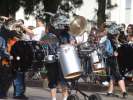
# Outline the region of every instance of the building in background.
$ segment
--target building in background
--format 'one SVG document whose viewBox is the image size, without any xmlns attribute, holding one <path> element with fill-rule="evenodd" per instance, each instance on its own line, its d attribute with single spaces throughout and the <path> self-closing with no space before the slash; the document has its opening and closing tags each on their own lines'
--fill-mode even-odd
<svg viewBox="0 0 133 100">
<path fill-rule="evenodd" d="M 132 23 L 133 25 L 133 17 L 132 19 L 133 15 L 133 0 L 113 0 L 115 4 L 116 2 L 118 6 L 114 9 L 110 11 L 111 13 L 111 15 L 110 20 L 113 21 L 117 22 L 118 23 L 123 23 L 128 24 Z"/>
</svg>

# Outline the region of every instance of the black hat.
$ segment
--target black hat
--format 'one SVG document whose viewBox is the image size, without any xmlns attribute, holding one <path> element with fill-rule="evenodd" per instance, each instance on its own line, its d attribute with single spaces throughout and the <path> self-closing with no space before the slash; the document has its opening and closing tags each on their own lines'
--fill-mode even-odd
<svg viewBox="0 0 133 100">
<path fill-rule="evenodd" d="M 14 30 L 10 31 L 9 30 L 8 37 L 9 38 L 14 38 L 15 37 L 20 39 L 22 36 L 22 35 L 18 33 Z"/>
<path fill-rule="evenodd" d="M 0 36 L 2 36 L 7 42 L 7 40 L 15 37 L 19 39 L 21 39 L 21 34 L 19 34 L 15 31 L 14 30 L 12 31 L 5 30 L 5 31 L 0 32 Z"/>
</svg>

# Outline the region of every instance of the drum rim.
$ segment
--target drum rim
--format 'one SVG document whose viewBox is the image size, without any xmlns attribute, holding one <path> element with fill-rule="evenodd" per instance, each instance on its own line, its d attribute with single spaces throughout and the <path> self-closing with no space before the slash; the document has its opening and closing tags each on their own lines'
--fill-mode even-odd
<svg viewBox="0 0 133 100">
<path fill-rule="evenodd" d="M 74 72 L 69 74 L 63 77 L 66 79 L 72 79 L 80 76 L 82 72 Z"/>
</svg>

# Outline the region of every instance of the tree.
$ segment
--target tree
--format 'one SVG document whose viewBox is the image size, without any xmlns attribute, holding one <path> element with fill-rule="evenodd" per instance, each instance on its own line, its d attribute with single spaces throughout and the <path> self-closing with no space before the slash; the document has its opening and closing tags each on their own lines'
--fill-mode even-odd
<svg viewBox="0 0 133 100">
<path fill-rule="evenodd" d="M 40 15 L 40 14 L 44 15 L 44 12 L 48 12 L 55 13 L 57 12 L 58 8 L 61 4 L 62 1 L 72 2 L 70 3 L 73 4 L 76 9 L 76 7 L 80 7 L 80 6 L 83 2 L 83 0 L 0 0 L 0 15 L 7 16 L 11 15 L 14 16 L 16 12 L 20 7 L 20 6 L 24 7 L 24 10 L 26 15 L 35 14 L 35 10 L 36 11 L 36 15 Z M 40 2 L 42 2 L 42 4 L 41 7 L 42 7 L 40 10 Z M 67 7 L 66 5 L 63 6 Z M 68 6 L 71 7 L 71 5 Z M 66 11 L 66 10 L 67 9 L 63 10 Z"/>
<path fill-rule="evenodd" d="M 3 15 L 3 16 L 7 16 L 11 15 L 14 16 L 16 11 L 19 9 L 20 5 L 20 1 L 18 0 L 0 0 L 0 16 Z"/>
<path fill-rule="evenodd" d="M 106 22 L 107 16 L 105 13 L 106 9 L 112 9 L 118 6 L 117 5 L 117 4 L 112 5 L 111 2 L 111 0 L 97 0 L 98 4 L 97 17 L 97 23 L 98 27 L 100 27 L 102 23 Z"/>
<path fill-rule="evenodd" d="M 106 5 L 106 0 L 96 0 L 98 1 L 98 5 L 97 18 L 97 23 L 98 27 L 100 27 L 102 23 L 106 21 L 105 11 Z"/>
</svg>

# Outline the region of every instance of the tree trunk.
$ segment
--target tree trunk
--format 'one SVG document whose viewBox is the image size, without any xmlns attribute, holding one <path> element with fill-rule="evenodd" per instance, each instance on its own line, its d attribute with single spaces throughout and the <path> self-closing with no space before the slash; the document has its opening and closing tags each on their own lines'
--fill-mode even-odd
<svg viewBox="0 0 133 100">
<path fill-rule="evenodd" d="M 16 7 L 13 7 L 17 5 L 13 5 L 12 7 L 13 8 L 9 7 L 13 4 L 15 3 L 9 0 L 1 0 L 0 3 L 0 16 L 7 16 L 5 17 L 13 16 L 14 18 L 16 10 L 13 9 L 11 9 Z"/>
<path fill-rule="evenodd" d="M 58 8 L 58 6 L 62 0 L 46 0 L 42 3 L 44 3 L 44 8 L 46 12 L 56 13 Z M 51 16 L 47 15 L 46 18 L 46 22 L 49 22 Z"/>
<path fill-rule="evenodd" d="M 97 24 L 99 28 L 103 22 L 104 23 L 106 20 L 106 16 L 105 12 L 106 6 L 106 0 L 98 0 L 98 6 L 97 19 Z"/>
<path fill-rule="evenodd" d="M 0 3 L 0 16 L 9 16 L 8 10 L 8 6 L 7 1 L 2 0 Z"/>
</svg>

